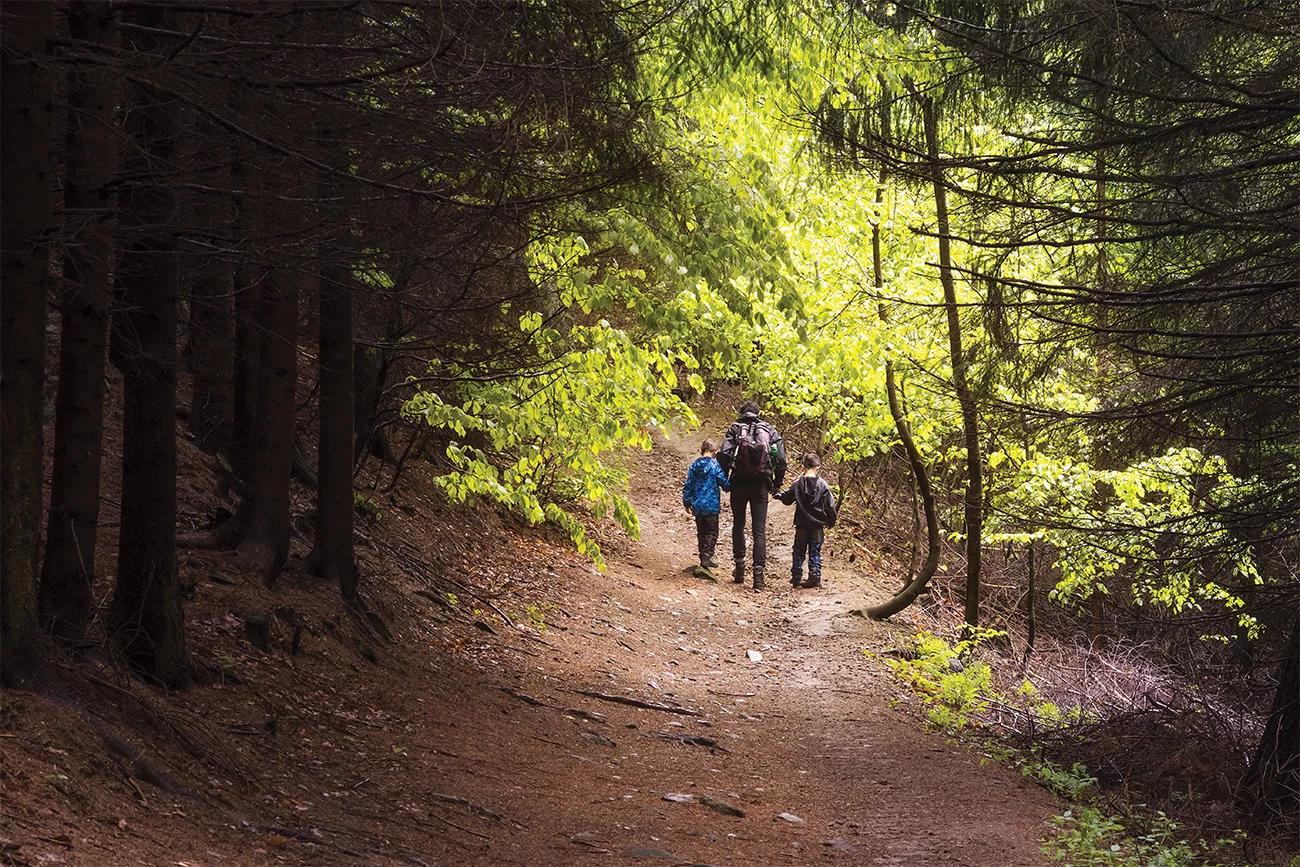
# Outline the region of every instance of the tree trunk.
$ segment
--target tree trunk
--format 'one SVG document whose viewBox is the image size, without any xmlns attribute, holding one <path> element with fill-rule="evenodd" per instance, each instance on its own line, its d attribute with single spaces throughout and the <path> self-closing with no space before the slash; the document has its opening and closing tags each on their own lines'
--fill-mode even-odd
<svg viewBox="0 0 1300 867">
<path fill-rule="evenodd" d="M 967 571 L 965 601 L 965 621 L 968 627 L 978 626 L 980 604 L 980 577 L 983 505 L 982 464 L 976 408 L 967 375 L 968 364 L 962 349 L 960 318 L 954 283 L 950 244 L 950 230 L 943 170 L 940 160 L 936 114 L 933 102 L 929 97 L 920 97 L 937 220 L 940 278 L 944 293 L 954 390 L 961 408 L 968 477 L 968 483 L 964 498 L 964 527 L 966 538 Z"/>
<path fill-rule="evenodd" d="M 189 330 L 193 364 L 193 380 L 189 424 L 198 446 L 208 452 L 228 454 L 231 444 L 233 412 L 233 381 L 235 357 L 231 258 L 225 251 L 213 252 L 216 245 L 226 245 L 231 223 L 231 199 L 225 192 L 229 179 L 229 158 L 228 135 L 211 122 L 199 122 L 194 145 L 200 159 L 215 160 L 217 164 L 199 177 L 202 185 L 222 192 L 200 191 L 195 194 L 192 204 L 196 232 L 185 253 L 192 281 Z"/>
<path fill-rule="evenodd" d="M 233 374 L 231 464 L 237 478 L 246 485 L 251 470 L 258 401 L 258 365 L 261 352 L 262 327 L 259 321 L 264 285 L 268 275 L 264 270 L 241 264 L 235 268 L 234 291 L 234 340 L 232 360 Z"/>
<path fill-rule="evenodd" d="M 104 410 L 103 406 L 111 282 L 114 204 L 109 185 L 116 172 L 119 148 L 116 120 L 118 81 L 112 60 L 107 64 L 73 64 L 69 68 L 64 194 L 65 199 L 64 286 L 61 301 L 62 322 L 53 470 L 46 546 L 39 601 L 42 621 L 58 640 L 70 645 L 81 643 L 90 620 L 99 512 Z M 105 55 L 115 54 L 118 43 L 117 22 L 109 0 L 77 0 L 68 6 L 69 36 L 87 46 L 101 46 Z"/>
<path fill-rule="evenodd" d="M 407 261 L 399 261 L 392 266 L 394 277 L 391 292 L 391 305 L 382 348 L 357 344 L 354 353 L 355 444 L 354 451 L 355 469 L 362 467 L 367 456 L 372 454 L 382 461 L 396 463 L 398 459 L 394 452 L 383 415 L 382 403 L 387 383 L 393 349 L 406 331 L 403 321 L 404 297 L 413 275 L 412 265 Z"/>
<path fill-rule="evenodd" d="M 244 567 L 260 574 L 269 583 L 277 578 L 286 561 L 289 547 L 290 489 L 297 370 L 296 343 L 299 272 L 283 267 L 273 267 L 260 291 L 261 303 L 256 324 L 261 333 L 256 388 L 257 404 L 245 490 L 235 521 L 242 535 L 236 548 Z"/>
<path fill-rule="evenodd" d="M 257 369 L 260 352 L 260 326 L 258 320 L 265 271 L 250 261 L 251 251 L 244 247 L 233 269 L 232 282 L 234 317 L 234 336 L 232 360 L 232 401 L 231 464 L 235 477 L 242 482 L 247 480 L 251 461 L 257 402 Z M 237 141 L 231 170 L 232 186 L 237 189 L 246 189 L 249 182 L 247 168 L 254 156 L 252 146 L 242 139 Z M 247 236 L 256 224 L 245 198 L 235 202 L 233 218 L 236 238 Z M 232 99 L 232 104 L 241 105 L 237 100 Z"/>
<path fill-rule="evenodd" d="M 344 598 L 352 601 L 356 594 L 357 577 L 353 545 L 353 438 L 352 301 L 347 268 L 331 265 L 322 269 L 320 276 L 320 418 L 318 461 L 318 489 L 315 563 L 318 574 L 328 579 L 337 580 Z"/>
<path fill-rule="evenodd" d="M 1095 229 L 1096 255 L 1095 279 L 1096 283 L 1096 297 L 1106 298 L 1110 287 L 1108 252 L 1105 240 L 1108 231 L 1107 220 L 1106 150 L 1098 147 L 1094 160 L 1096 211 Z M 1086 627 L 1093 647 L 1100 650 L 1106 646 L 1105 597 L 1104 584 L 1093 589 L 1088 599 L 1089 616 Z M 1110 376 L 1107 363 L 1110 350 L 1107 336 L 1102 336 L 1102 345 L 1093 348 L 1094 354 L 1098 362 L 1100 378 L 1100 392 L 1105 393 Z M 1108 47 L 1102 42 L 1097 42 L 1091 73 L 1098 82 L 1105 81 Z M 1094 95 L 1095 117 L 1099 120 L 1107 116 L 1108 90 L 1104 84 L 1098 84 Z M 1098 325 L 1104 333 L 1110 326 L 1110 303 L 1103 303 L 1097 306 Z M 1099 128 L 1095 133 L 1100 139 L 1105 137 L 1105 132 Z M 1107 460 L 1101 457 L 1099 462 L 1104 464 Z"/>
<path fill-rule="evenodd" d="M 50 136 L 53 91 L 49 63 L 49 41 L 54 32 L 54 6 L 47 2 L 6 2 L 0 12 L 0 240 L 0 422 L 0 638 L 0 682 L 12 686 L 22 685 L 34 674 L 41 658 L 37 620 L 37 575 L 43 475 L 43 379 L 49 249 L 52 218 Z"/>
<path fill-rule="evenodd" d="M 1283 815 L 1295 816 L 1300 809 L 1300 612 L 1296 613 L 1290 638 L 1283 652 L 1278 672 L 1278 682 L 1272 708 L 1247 776 L 1248 787 L 1259 799 L 1261 805 Z"/>
<path fill-rule="evenodd" d="M 387 432 L 380 422 L 381 401 L 386 384 L 389 364 L 386 350 L 357 343 L 354 348 L 354 365 L 355 430 L 354 461 L 358 467 L 362 465 L 368 455 L 374 455 L 382 461 L 391 459 L 392 453 Z"/>
<path fill-rule="evenodd" d="M 179 105 L 145 84 L 131 86 L 128 131 L 131 136 L 129 176 L 139 179 L 123 191 L 120 212 L 125 243 L 118 270 L 120 314 L 114 321 L 113 355 L 123 375 L 122 493 L 118 572 L 111 613 L 112 632 L 130 663 L 168 686 L 185 685 L 190 675 L 176 562 L 176 444 L 177 366 L 176 337 L 179 275 L 175 226 L 177 197 L 169 171 L 175 155 Z M 160 54 L 166 47 L 160 32 L 170 29 L 169 13 L 159 8 L 140 7 L 131 11 L 133 50 L 143 56 Z"/>
<path fill-rule="evenodd" d="M 1036 625 L 1037 587 L 1037 541 L 1031 541 L 1029 545 L 1027 562 L 1028 574 L 1027 597 L 1027 651 L 1032 651 L 1035 647 L 1037 624 Z"/>
<path fill-rule="evenodd" d="M 940 533 L 935 498 L 926 467 L 912 437 L 905 413 L 899 400 L 892 361 L 886 361 L 886 388 L 890 410 L 898 433 L 908 457 L 924 511 L 927 531 L 927 553 L 925 561 L 911 582 L 893 597 L 882 604 L 865 608 L 867 615 L 873 619 L 883 620 L 907 608 L 923 593 L 937 570 L 940 554 Z"/>
<path fill-rule="evenodd" d="M 319 271 L 319 427 L 316 532 L 315 549 L 311 559 L 318 575 L 338 583 L 343 599 L 351 601 L 357 597 L 357 575 L 353 537 L 353 430 L 354 418 L 353 343 L 354 333 L 349 256 L 350 232 L 339 208 L 329 207 L 324 219 L 337 228 L 320 248 Z M 326 144 L 333 165 L 347 165 L 337 145 Z M 323 197 L 327 201 L 336 201 L 331 180 Z M 321 138 L 329 143 L 328 132 Z"/>
</svg>

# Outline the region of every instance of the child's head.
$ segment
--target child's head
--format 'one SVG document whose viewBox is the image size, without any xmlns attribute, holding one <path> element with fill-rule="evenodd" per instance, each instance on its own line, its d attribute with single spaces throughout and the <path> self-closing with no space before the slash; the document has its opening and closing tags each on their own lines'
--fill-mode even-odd
<svg viewBox="0 0 1300 867">
<path fill-rule="evenodd" d="M 705 439 L 702 443 L 700 452 L 701 456 L 714 456 L 718 450 L 718 445 L 713 439 Z"/>
<path fill-rule="evenodd" d="M 816 471 L 821 465 L 821 459 L 816 453 L 810 452 L 804 455 L 802 459 L 802 465 L 805 471 Z"/>
</svg>

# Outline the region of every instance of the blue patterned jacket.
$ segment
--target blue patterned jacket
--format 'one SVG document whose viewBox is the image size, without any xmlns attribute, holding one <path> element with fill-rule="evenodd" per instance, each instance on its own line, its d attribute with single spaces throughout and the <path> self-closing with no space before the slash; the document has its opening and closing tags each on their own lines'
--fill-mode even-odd
<svg viewBox="0 0 1300 867">
<path fill-rule="evenodd" d="M 718 461 L 712 457 L 702 456 L 693 461 L 688 471 L 683 489 L 682 502 L 694 513 L 704 515 L 714 515 L 719 513 L 721 506 L 719 488 L 730 491 L 730 484 Z"/>
</svg>

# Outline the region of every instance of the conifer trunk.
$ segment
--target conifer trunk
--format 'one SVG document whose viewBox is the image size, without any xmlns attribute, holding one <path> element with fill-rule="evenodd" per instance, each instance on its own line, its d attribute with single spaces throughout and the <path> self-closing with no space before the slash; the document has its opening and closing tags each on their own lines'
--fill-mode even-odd
<svg viewBox="0 0 1300 867">
<path fill-rule="evenodd" d="M 255 321 L 261 332 L 259 360 L 256 369 L 256 412 L 251 438 L 248 472 L 245 478 L 245 491 L 235 521 L 241 534 L 236 549 L 244 567 L 257 572 L 269 583 L 276 580 L 286 561 L 289 547 L 290 491 L 296 382 L 297 378 L 296 343 L 299 274 L 291 268 L 278 266 L 271 269 L 260 292 L 259 315 Z"/>
<path fill-rule="evenodd" d="M 234 333 L 232 360 L 232 427 L 231 464 L 241 484 L 247 484 L 251 470 L 256 423 L 259 379 L 258 366 L 261 353 L 262 331 L 259 319 L 265 282 L 268 278 L 265 270 L 241 263 L 235 268 L 233 281 Z"/>
<path fill-rule="evenodd" d="M 353 537 L 353 451 L 354 397 L 353 344 L 354 332 L 349 255 L 351 240 L 344 216 L 336 205 L 326 205 L 325 220 L 338 229 L 321 245 L 319 256 L 319 426 L 316 537 L 312 560 L 318 575 L 337 582 L 344 600 L 353 601 L 357 594 L 357 575 Z M 332 144 L 329 130 L 323 133 L 330 164 L 338 169 L 347 166 L 338 144 Z M 337 201 L 337 181 L 325 180 L 322 199 L 328 203 Z"/>
<path fill-rule="evenodd" d="M 92 590 L 98 527 L 102 458 L 105 372 L 111 290 L 110 278 L 115 210 L 109 184 L 116 171 L 119 148 L 116 121 L 118 82 L 113 65 L 74 64 L 69 67 L 64 192 L 65 206 L 64 287 L 61 297 L 61 337 L 51 497 L 39 604 L 42 621 L 57 639 L 72 646 L 82 642 L 92 614 Z M 67 9 L 69 37 L 86 45 L 101 47 L 105 56 L 115 54 L 119 39 L 116 18 L 109 0 L 75 0 Z"/>
<path fill-rule="evenodd" d="M 193 368 L 193 381 L 189 422 L 190 428 L 200 448 L 212 453 L 228 453 L 231 445 L 233 414 L 233 381 L 235 357 L 231 259 L 224 251 L 214 252 L 215 246 L 225 243 L 231 224 L 231 199 L 224 191 L 230 178 L 228 135 L 214 124 L 199 122 L 195 148 L 202 148 L 200 159 L 214 161 L 214 166 L 199 177 L 203 185 L 211 189 L 196 192 L 192 206 L 197 236 L 186 251 L 192 283 L 189 326 Z"/>
<path fill-rule="evenodd" d="M 0 681 L 9 686 L 21 685 L 34 674 L 40 660 L 37 620 L 37 574 L 43 474 L 42 404 L 49 247 L 52 220 L 50 138 L 53 91 L 49 65 L 49 41 L 54 33 L 54 4 L 47 2 L 6 2 L 0 10 L 0 249 L 0 438 L 4 441 L 0 451 Z"/>
<path fill-rule="evenodd" d="M 110 619 L 115 638 L 131 665 L 169 686 L 185 685 L 190 677 L 176 559 L 176 448 L 177 362 L 176 339 L 179 274 L 175 226 L 177 198 L 171 172 L 178 133 L 178 105 L 147 84 L 134 83 L 129 90 L 130 108 L 126 114 L 130 138 L 128 175 L 136 180 L 123 191 L 120 211 L 125 242 L 118 270 L 119 308 L 113 331 L 113 356 L 123 376 L 122 487 L 118 571 Z M 161 8 L 139 7 L 129 11 L 134 52 L 161 62 L 166 45 L 161 34 L 172 26 L 169 13 Z"/>
<path fill-rule="evenodd" d="M 257 368 L 260 355 L 260 328 L 258 320 L 265 271 L 251 262 L 251 251 L 245 245 L 232 271 L 232 285 L 234 320 L 234 334 L 231 363 L 232 398 L 231 463 L 235 476 L 241 483 L 247 480 L 251 460 L 257 402 Z M 241 139 L 235 143 L 231 173 L 232 187 L 245 190 L 251 181 L 247 169 L 254 156 L 252 146 Z M 246 195 L 234 203 L 233 223 L 236 237 L 246 237 L 258 223 L 249 210 L 249 201 Z M 240 107 L 238 100 L 232 99 L 232 104 Z"/>
<path fill-rule="evenodd" d="M 945 184 L 938 142 L 937 118 L 933 102 L 929 97 L 921 97 L 927 152 L 937 219 L 940 279 L 944 294 L 954 390 L 961 410 L 968 479 L 964 500 L 964 523 L 967 570 L 965 600 L 965 622 L 969 628 L 978 625 L 980 606 L 980 575 L 983 507 L 982 463 L 976 407 L 967 376 L 968 363 L 962 348 L 960 313 L 956 297 L 951 256 L 950 231 Z"/>
<path fill-rule="evenodd" d="M 1264 806 L 1284 815 L 1295 815 L 1300 808 L 1300 611 L 1294 618 L 1289 640 L 1283 651 L 1278 673 L 1278 682 L 1271 710 L 1248 773 L 1247 781 Z"/>
</svg>

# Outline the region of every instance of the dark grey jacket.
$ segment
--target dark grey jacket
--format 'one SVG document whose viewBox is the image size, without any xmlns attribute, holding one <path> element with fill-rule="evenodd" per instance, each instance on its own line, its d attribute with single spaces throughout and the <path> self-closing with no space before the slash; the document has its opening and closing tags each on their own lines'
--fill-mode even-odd
<svg viewBox="0 0 1300 867">
<path fill-rule="evenodd" d="M 837 518 L 837 508 L 834 497 L 827 482 L 823 478 L 801 475 L 789 488 L 774 496 L 785 504 L 796 506 L 794 521 L 795 526 L 808 530 L 814 530 L 834 526 Z"/>
</svg>

